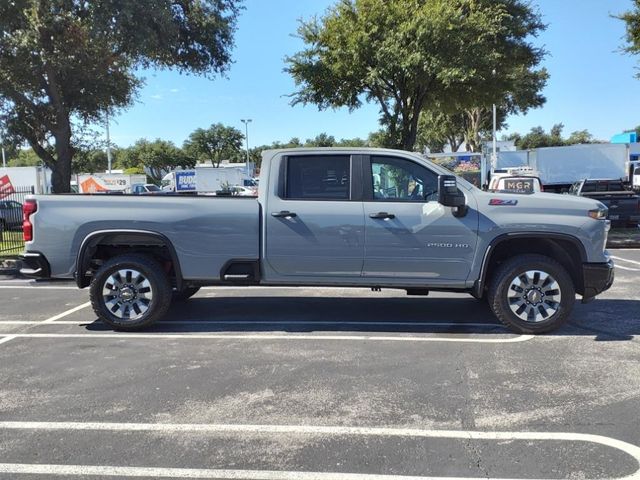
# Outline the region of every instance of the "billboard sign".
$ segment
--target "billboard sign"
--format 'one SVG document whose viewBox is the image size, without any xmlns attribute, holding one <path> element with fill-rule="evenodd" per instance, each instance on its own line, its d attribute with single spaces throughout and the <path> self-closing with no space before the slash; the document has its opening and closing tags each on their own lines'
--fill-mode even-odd
<svg viewBox="0 0 640 480">
<path fill-rule="evenodd" d="M 0 199 L 4 198 L 14 193 L 15 193 L 14 187 L 13 186 L 8 175 L 3 175 L 5 176 L 0 177 Z"/>
</svg>

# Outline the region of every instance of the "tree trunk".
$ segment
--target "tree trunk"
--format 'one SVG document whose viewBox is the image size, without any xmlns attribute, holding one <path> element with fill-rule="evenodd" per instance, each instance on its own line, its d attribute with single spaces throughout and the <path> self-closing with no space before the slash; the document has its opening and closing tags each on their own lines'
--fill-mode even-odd
<svg viewBox="0 0 640 480">
<path fill-rule="evenodd" d="M 58 194 L 71 192 L 71 176 L 73 152 L 73 148 L 71 144 L 71 132 L 70 125 L 67 124 L 54 133 L 55 140 L 56 162 L 51 166 L 52 170 L 52 192 Z"/>
</svg>

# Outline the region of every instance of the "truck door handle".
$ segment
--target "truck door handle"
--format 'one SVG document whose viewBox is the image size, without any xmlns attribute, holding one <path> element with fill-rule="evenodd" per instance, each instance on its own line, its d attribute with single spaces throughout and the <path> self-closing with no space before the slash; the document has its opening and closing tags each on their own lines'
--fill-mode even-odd
<svg viewBox="0 0 640 480">
<path fill-rule="evenodd" d="M 273 212 L 270 214 L 274 217 L 279 218 L 292 218 L 297 216 L 297 214 L 293 212 L 285 211 L 282 211 L 278 212 Z"/>
<path fill-rule="evenodd" d="M 375 219 L 394 219 L 395 215 L 394 214 L 390 214 L 386 212 L 380 212 L 376 213 L 373 213 L 369 215 L 370 218 Z"/>
</svg>

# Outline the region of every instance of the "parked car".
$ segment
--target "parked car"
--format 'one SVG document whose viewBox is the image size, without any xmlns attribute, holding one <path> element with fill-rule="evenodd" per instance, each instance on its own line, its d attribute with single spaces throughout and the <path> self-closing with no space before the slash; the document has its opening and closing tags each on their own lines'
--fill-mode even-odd
<svg viewBox="0 0 640 480">
<path fill-rule="evenodd" d="M 167 193 L 162 190 L 156 185 L 152 184 L 133 184 L 131 187 L 131 193 L 138 195 L 157 195 Z"/>
<path fill-rule="evenodd" d="M 186 299 L 205 285 L 337 286 L 405 289 L 409 295 L 427 295 L 430 290 L 463 293 L 486 299 L 496 317 L 516 333 L 543 333 L 557 328 L 570 317 L 577 292 L 585 303 L 613 285 L 614 267 L 605 247 L 608 228 L 605 205 L 593 199 L 544 193 L 530 195 L 484 192 L 417 154 L 396 150 L 339 148 L 270 150 L 263 152 L 259 198 L 188 196 L 183 197 L 29 196 L 24 206 L 26 247 L 21 274 L 35 277 L 74 278 L 80 288 L 88 287 L 95 314 L 114 329 L 133 330 L 147 327 L 163 316 L 174 298 Z"/>
<path fill-rule="evenodd" d="M 246 196 L 253 197 L 257 196 L 256 188 L 252 188 L 244 186 L 236 185 L 234 185 L 230 187 L 233 196 Z"/>
<path fill-rule="evenodd" d="M 574 183 L 569 192 L 569 194 L 595 199 L 603 203 L 608 209 L 608 218 L 614 227 L 636 227 L 640 222 L 640 196 L 632 191 L 626 189 L 623 180 L 608 180 L 587 179 Z"/>
<path fill-rule="evenodd" d="M 22 226 L 23 216 L 22 209 L 23 205 L 17 201 L 9 200 L 0 200 L 0 227 L 4 230 L 15 229 Z"/>
</svg>

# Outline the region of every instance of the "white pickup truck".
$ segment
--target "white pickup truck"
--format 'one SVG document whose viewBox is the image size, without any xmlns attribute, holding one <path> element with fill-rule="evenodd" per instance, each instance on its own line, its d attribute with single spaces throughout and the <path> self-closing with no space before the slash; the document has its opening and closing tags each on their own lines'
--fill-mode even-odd
<svg viewBox="0 0 640 480">
<path fill-rule="evenodd" d="M 426 295 L 431 290 L 464 293 L 487 299 L 496 317 L 516 332 L 541 333 L 558 327 L 569 317 L 577 292 L 587 302 L 613 284 L 613 264 L 604 248 L 609 227 L 606 208 L 594 199 L 538 193 L 530 195 L 485 192 L 416 154 L 400 151 L 376 149 L 292 149 L 264 151 L 258 199 L 249 197 L 52 195 L 29 197 L 24 206 L 24 231 L 26 243 L 22 273 L 32 277 L 75 278 L 79 288 L 90 287 L 90 297 L 97 316 L 115 329 L 130 330 L 148 326 L 163 315 L 173 299 L 190 297 L 203 285 L 331 286 L 405 289 L 408 294 Z"/>
</svg>

